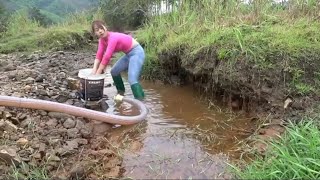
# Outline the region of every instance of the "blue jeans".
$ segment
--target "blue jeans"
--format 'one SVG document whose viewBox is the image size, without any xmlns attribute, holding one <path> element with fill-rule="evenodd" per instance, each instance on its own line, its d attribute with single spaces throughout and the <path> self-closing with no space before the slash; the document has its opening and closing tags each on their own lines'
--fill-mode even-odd
<svg viewBox="0 0 320 180">
<path fill-rule="evenodd" d="M 143 65 L 145 58 L 145 54 L 144 49 L 140 46 L 142 45 L 138 45 L 132 49 L 125 55 L 120 58 L 114 65 L 111 70 L 111 74 L 112 76 L 116 76 L 120 75 L 121 72 L 124 71 L 128 70 L 128 81 L 130 85 L 131 85 L 135 84 L 139 82 L 139 78 Z"/>
</svg>

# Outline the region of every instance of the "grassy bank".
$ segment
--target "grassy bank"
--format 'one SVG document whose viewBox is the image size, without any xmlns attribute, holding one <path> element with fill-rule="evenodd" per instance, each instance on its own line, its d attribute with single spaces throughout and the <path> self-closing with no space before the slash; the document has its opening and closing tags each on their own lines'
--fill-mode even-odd
<svg viewBox="0 0 320 180">
<path fill-rule="evenodd" d="M 251 164 L 242 166 L 240 165 L 238 167 L 232 166 L 237 178 L 242 179 L 320 179 L 320 174 L 319 170 L 320 166 L 320 154 L 319 150 L 320 144 L 319 137 L 320 139 L 320 133 L 319 126 L 316 126 L 316 122 L 320 121 L 318 117 L 314 119 L 307 118 L 297 124 L 290 124 L 287 128 L 286 132 L 281 139 L 269 143 L 269 149 L 264 156 L 257 156 L 255 160 Z"/>
<path fill-rule="evenodd" d="M 10 17 L 9 22 L 10 22 L 7 28 L 7 31 L 1 34 L 0 45 L 0 53 L 24 52 L 28 52 L 42 50 L 42 51 L 53 50 L 75 50 L 80 49 L 87 46 L 90 42 L 90 26 L 92 18 L 87 18 L 89 17 L 87 13 L 80 13 L 69 16 L 67 20 L 62 23 L 46 28 L 39 25 L 39 23 L 27 18 L 27 11 L 19 11 Z M 99 17 L 99 12 L 92 17 L 94 18 Z"/>
<path fill-rule="evenodd" d="M 193 75 L 196 80 L 207 78 L 206 83 L 211 84 L 203 88 L 210 91 L 217 85 L 233 91 L 241 91 L 240 95 L 255 96 L 269 88 L 277 90 L 276 99 L 282 99 L 286 96 L 301 96 L 319 94 L 319 73 L 320 60 L 319 56 L 320 46 L 318 29 L 320 28 L 317 11 L 319 7 L 313 2 L 299 4 L 299 1 L 291 1 L 290 5 L 273 4 L 268 1 L 262 1 L 258 4 L 246 4 L 229 1 L 223 5 L 215 1 L 202 0 L 196 3 L 192 2 L 186 3 L 180 7 L 176 8 L 173 12 L 159 16 L 155 16 L 138 34 L 138 38 L 145 46 L 149 56 L 145 71 L 145 78 L 161 78 L 165 79 L 171 75 L 183 75 L 180 70 L 182 69 Z M 269 95 L 264 97 L 267 102 L 273 103 Z M 178 66 L 170 66 L 174 61 Z M 152 77 L 155 73 L 157 77 Z M 163 74 L 162 78 L 159 74 Z M 241 86 L 244 88 L 236 88 Z"/>
</svg>

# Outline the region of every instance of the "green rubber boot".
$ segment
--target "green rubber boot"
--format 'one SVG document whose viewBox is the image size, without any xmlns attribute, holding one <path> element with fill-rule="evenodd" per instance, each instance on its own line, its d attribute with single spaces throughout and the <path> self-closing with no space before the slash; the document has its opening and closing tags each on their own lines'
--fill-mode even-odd
<svg viewBox="0 0 320 180">
<path fill-rule="evenodd" d="M 114 83 L 119 94 L 124 95 L 125 89 L 123 81 L 121 75 L 117 75 L 119 76 L 112 76 Z"/>
<path fill-rule="evenodd" d="M 135 98 L 135 99 L 139 99 L 140 100 L 144 99 L 144 95 L 145 97 L 144 92 L 142 86 L 141 87 L 140 83 L 136 83 L 132 85 L 131 86 L 131 87 L 133 94 Z"/>
</svg>

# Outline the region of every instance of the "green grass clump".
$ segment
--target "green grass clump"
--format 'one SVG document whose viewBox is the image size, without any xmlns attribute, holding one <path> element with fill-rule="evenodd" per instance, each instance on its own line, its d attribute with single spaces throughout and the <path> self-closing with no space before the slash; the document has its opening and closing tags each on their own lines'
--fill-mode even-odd
<svg viewBox="0 0 320 180">
<path fill-rule="evenodd" d="M 19 52 L 30 51 L 36 49 L 37 49 L 37 45 L 35 39 L 37 39 L 37 36 L 33 35 L 29 36 L 25 36 L 25 37 L 11 39 L 4 43 L 1 42 L 0 45 L 0 53 L 4 53 Z"/>
<path fill-rule="evenodd" d="M 62 50 L 66 49 L 70 50 L 74 49 L 78 49 L 84 46 L 85 44 L 85 40 L 83 36 L 84 31 L 84 29 L 82 33 L 81 30 L 75 30 L 65 29 L 56 28 L 45 31 L 36 41 L 38 42 L 38 46 L 48 50 L 49 49 Z"/>
<path fill-rule="evenodd" d="M 19 168 L 16 167 L 12 167 L 11 170 L 6 176 L 8 179 L 18 180 L 22 179 L 39 180 L 46 180 L 50 179 L 49 176 L 48 170 L 46 169 L 48 165 L 47 164 L 46 162 L 43 163 L 45 164 L 38 167 L 29 165 L 23 162 Z"/>
<path fill-rule="evenodd" d="M 36 31 L 41 28 L 38 22 L 32 20 L 28 18 L 28 14 L 27 10 L 21 10 L 19 11 L 18 11 L 11 16 L 8 21 L 9 22 L 8 25 L 7 30 L 3 35 L 5 38 L 14 36 L 18 36 L 21 34 L 28 32 L 32 32 Z"/>
<path fill-rule="evenodd" d="M 24 52 L 28 52 L 38 50 L 72 50 L 81 48 L 86 45 L 86 41 L 85 36 L 86 30 L 85 28 L 81 29 L 72 29 L 54 28 L 49 29 L 39 29 L 36 33 L 34 29 L 33 32 L 28 32 L 22 33 L 13 37 L 4 38 L 0 42 L 0 53 Z"/>
<path fill-rule="evenodd" d="M 258 155 L 254 161 L 242 169 L 234 166 L 233 167 L 238 178 L 243 179 L 320 179 L 320 140 L 320 132 L 319 127 L 315 125 L 315 121 L 319 121 L 319 119 L 306 119 L 297 125 L 291 124 L 287 129 L 286 133 L 280 140 L 269 143 L 269 148 L 264 157 Z"/>
</svg>

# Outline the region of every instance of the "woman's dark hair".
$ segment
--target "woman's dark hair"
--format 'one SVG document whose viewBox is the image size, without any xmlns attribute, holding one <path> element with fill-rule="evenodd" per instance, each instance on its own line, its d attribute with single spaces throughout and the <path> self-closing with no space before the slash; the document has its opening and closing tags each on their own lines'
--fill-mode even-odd
<svg viewBox="0 0 320 180">
<path fill-rule="evenodd" d="M 103 28 L 107 26 L 105 25 L 104 21 L 100 20 L 96 20 L 92 22 L 91 33 L 94 34 L 95 33 L 94 30 L 95 32 L 95 27 L 97 27 L 103 29 L 105 29 Z"/>
</svg>

